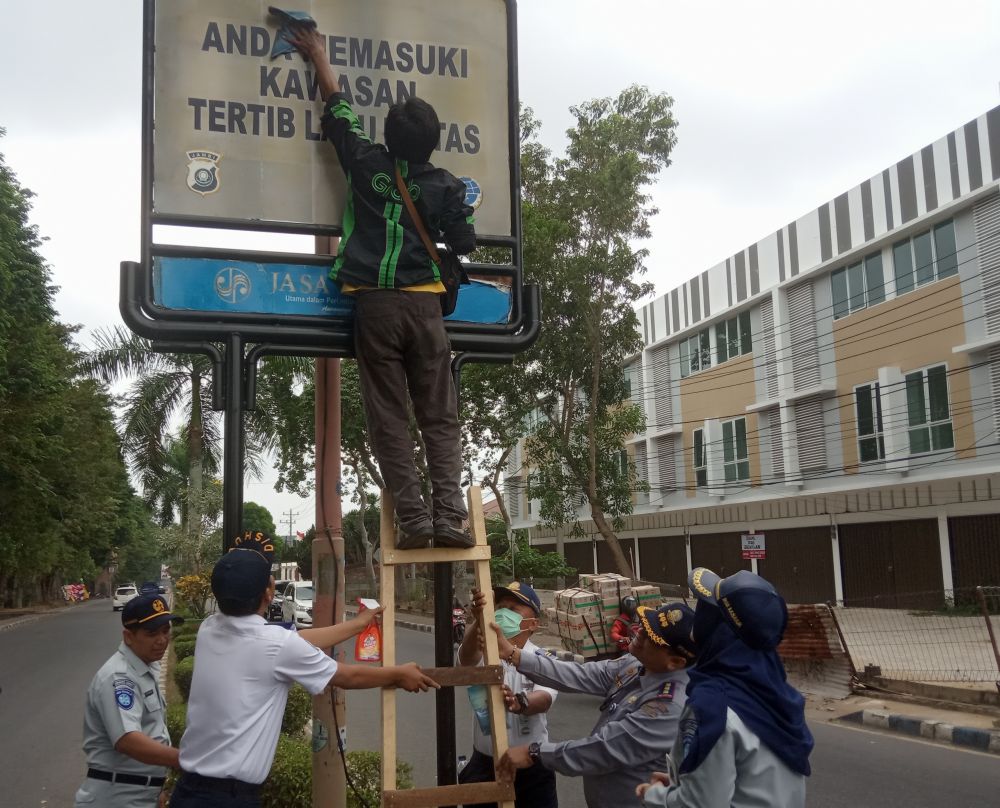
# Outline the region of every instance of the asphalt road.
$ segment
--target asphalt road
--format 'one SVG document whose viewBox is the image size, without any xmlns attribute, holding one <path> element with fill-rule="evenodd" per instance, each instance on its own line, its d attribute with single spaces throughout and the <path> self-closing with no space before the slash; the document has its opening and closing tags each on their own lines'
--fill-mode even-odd
<svg viewBox="0 0 1000 808">
<path fill-rule="evenodd" d="M 114 650 L 120 635 L 120 619 L 105 600 L 84 604 L 6 631 L 0 622 L 0 805 L 4 808 L 69 808 L 86 766 L 80 749 L 84 695 L 93 674 Z M 807 799 L 808 808 L 871 808 L 901 805 L 911 808 L 982 808 L 997 804 L 1000 787 L 1000 761 L 997 757 L 818 721 L 811 724 L 817 741 Z M 399 693 L 398 756 L 414 765 L 417 785 L 433 785 L 435 766 L 434 696 Z M 348 748 L 377 750 L 381 745 L 377 692 L 355 691 L 348 695 Z M 597 699 L 562 694 L 551 715 L 550 735 L 555 740 L 581 736 L 589 731 L 596 717 Z M 428 666 L 432 660 L 432 634 L 399 630 L 399 660 L 413 659 Z M 456 696 L 458 754 L 471 753 L 471 714 L 463 690 Z M 559 791 L 562 808 L 584 808 L 579 780 L 559 777 Z"/>
<path fill-rule="evenodd" d="M 120 613 L 112 612 L 110 599 L 90 601 L 6 630 L 0 622 L 0 785 L 0 804 L 7 808 L 68 808 L 85 774 L 85 759 L 81 749 L 83 712 L 87 686 L 99 668 L 116 649 L 121 637 Z"/>
</svg>

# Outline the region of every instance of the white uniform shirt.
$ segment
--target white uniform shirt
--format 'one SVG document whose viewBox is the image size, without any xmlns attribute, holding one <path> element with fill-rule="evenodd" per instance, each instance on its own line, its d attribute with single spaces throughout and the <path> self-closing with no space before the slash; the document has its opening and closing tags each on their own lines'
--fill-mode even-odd
<svg viewBox="0 0 1000 808">
<path fill-rule="evenodd" d="M 262 783 L 268 775 L 273 760 L 288 692 L 293 683 L 298 682 L 314 695 L 321 694 L 338 668 L 336 662 L 296 633 L 268 623 L 259 615 L 233 617 L 217 614 L 206 619 L 198 632 L 195 650 L 195 665 L 187 711 L 187 726 L 180 743 L 181 770 L 209 777 L 233 778 L 250 783 Z"/>
<path fill-rule="evenodd" d="M 548 741 L 546 712 L 523 716 L 505 711 L 509 746 L 524 745 L 535 742 L 544 743 Z M 504 676 L 504 683 L 515 694 L 521 692 L 529 693 L 539 691 L 550 693 L 553 704 L 558 694 L 556 690 L 536 684 L 518 671 L 514 666 L 502 661 Z M 474 748 L 482 754 L 489 757 L 493 756 L 492 738 L 482 732 L 478 720 L 474 720 Z M 533 654 L 540 649 L 528 639 L 521 652 L 525 654 Z"/>
<path fill-rule="evenodd" d="M 667 762 L 672 785 L 653 785 L 644 795 L 643 804 L 649 808 L 705 808 L 709 806 L 725 806 L 733 808 L 805 808 L 806 777 L 790 768 L 767 747 L 730 707 L 727 711 L 726 728 L 709 753 L 695 770 L 680 775 L 678 770 L 683 757 L 683 738 L 679 733 Z M 687 706 L 681 717 L 681 727 L 693 711 Z"/>
</svg>

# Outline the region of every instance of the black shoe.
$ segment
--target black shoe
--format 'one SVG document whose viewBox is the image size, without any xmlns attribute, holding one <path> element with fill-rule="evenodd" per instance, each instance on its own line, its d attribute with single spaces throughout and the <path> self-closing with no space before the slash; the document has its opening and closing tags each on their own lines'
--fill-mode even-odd
<svg viewBox="0 0 1000 808">
<path fill-rule="evenodd" d="M 396 549 L 403 550 L 424 549 L 430 544 L 431 540 L 435 538 L 435 534 L 430 527 L 417 529 L 414 533 L 409 533 L 402 529 L 398 530 L 396 545 Z"/>
<path fill-rule="evenodd" d="M 448 525 L 439 525 L 434 527 L 434 535 L 435 547 L 446 547 L 466 549 L 473 547 L 476 543 L 468 530 L 460 527 L 456 527 Z"/>
</svg>

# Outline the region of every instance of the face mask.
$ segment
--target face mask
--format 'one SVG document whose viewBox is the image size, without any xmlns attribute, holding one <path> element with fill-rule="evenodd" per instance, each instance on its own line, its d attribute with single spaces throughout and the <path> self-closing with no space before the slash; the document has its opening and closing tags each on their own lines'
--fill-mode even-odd
<svg viewBox="0 0 1000 808">
<path fill-rule="evenodd" d="M 515 636 L 521 632 L 521 625 L 523 618 L 519 613 L 507 608 L 502 608 L 495 611 L 495 622 L 500 628 L 505 637 L 509 639 Z"/>
</svg>

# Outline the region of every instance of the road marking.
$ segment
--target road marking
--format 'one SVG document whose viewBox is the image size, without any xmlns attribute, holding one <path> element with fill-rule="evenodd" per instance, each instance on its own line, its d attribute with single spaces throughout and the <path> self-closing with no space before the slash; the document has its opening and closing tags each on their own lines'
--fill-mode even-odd
<svg viewBox="0 0 1000 808">
<path fill-rule="evenodd" d="M 864 733 L 886 738 L 891 738 L 903 741 L 932 746 L 939 749 L 948 749 L 960 753 L 972 754 L 989 758 L 993 760 L 997 760 L 997 754 L 986 752 L 969 747 L 906 734 L 846 723 L 832 718 L 823 725 L 845 730 Z"/>
</svg>

